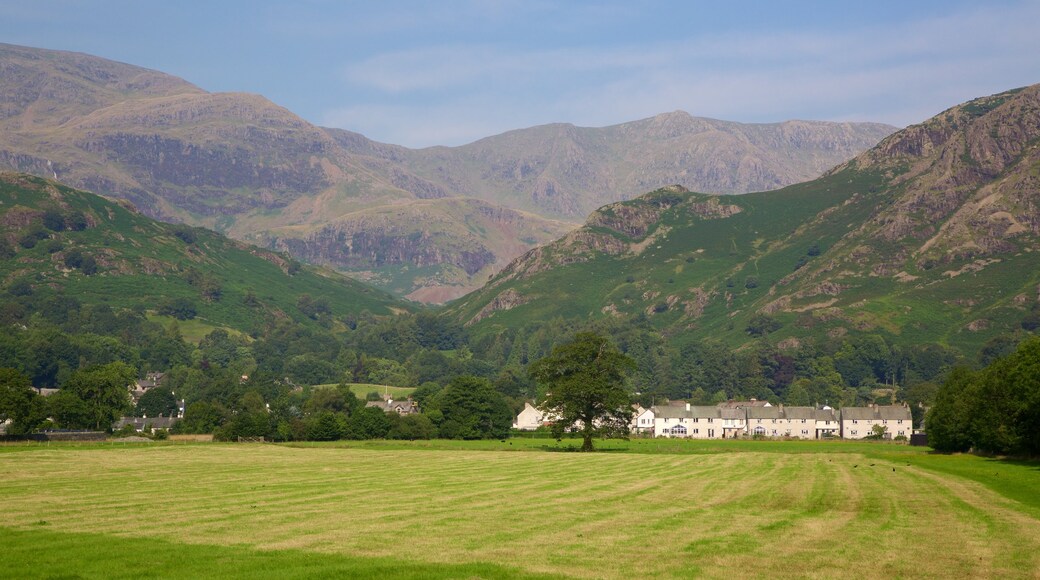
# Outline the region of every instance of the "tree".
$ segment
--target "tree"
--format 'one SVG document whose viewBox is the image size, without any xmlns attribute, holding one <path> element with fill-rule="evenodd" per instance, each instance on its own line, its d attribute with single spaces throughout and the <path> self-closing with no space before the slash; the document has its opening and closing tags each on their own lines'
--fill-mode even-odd
<svg viewBox="0 0 1040 580">
<path fill-rule="evenodd" d="M 605 338 L 594 333 L 583 332 L 577 334 L 572 341 L 553 348 L 549 355 L 534 362 L 529 369 L 530 376 L 544 389 L 545 394 L 539 407 L 549 417 L 553 418 L 552 433 L 559 438 L 567 429 L 574 428 L 583 436 L 582 451 L 593 451 L 593 437 L 627 436 L 632 415 L 631 398 L 624 386 L 625 374 L 634 368 L 634 361 L 622 353 Z"/>
<path fill-rule="evenodd" d="M 762 336 L 778 330 L 782 325 L 772 317 L 766 314 L 757 314 L 750 319 L 746 328 L 746 332 L 753 336 Z"/>
<path fill-rule="evenodd" d="M 18 370 L 10 368 L 0 368 L 0 424 L 11 419 L 12 423 L 7 430 L 9 434 L 23 434 L 31 431 L 41 417 L 33 417 L 40 414 L 33 412 L 38 406 L 38 396 L 33 390 L 29 378 Z"/>
<path fill-rule="evenodd" d="M 874 439 L 879 440 L 884 439 L 887 432 L 887 427 L 884 425 L 876 424 L 871 427 L 871 434 L 866 437 L 868 439 Z"/>
<path fill-rule="evenodd" d="M 136 416 L 141 417 L 152 417 L 163 416 L 170 417 L 176 415 L 178 408 L 178 403 L 176 397 L 170 388 L 161 386 L 152 388 L 142 394 L 136 406 Z"/>
<path fill-rule="evenodd" d="M 356 440 L 385 438 L 391 426 L 386 414 L 380 407 L 364 407 L 359 409 L 347 420 L 346 429 L 346 438 Z"/>
<path fill-rule="evenodd" d="M 179 320 L 189 320 L 195 318 L 197 311 L 193 302 L 186 298 L 181 297 L 177 298 L 170 298 L 166 299 L 159 304 L 158 315 L 171 316 Z"/>
<path fill-rule="evenodd" d="M 97 430 L 107 430 L 115 420 L 132 409 L 128 386 L 135 382 L 137 370 L 123 362 L 114 362 L 105 365 L 92 367 L 74 372 L 62 390 L 75 396 L 84 402 L 88 411 L 86 425 L 74 425 L 78 427 L 91 427 Z"/>
<path fill-rule="evenodd" d="M 332 441 L 340 439 L 344 436 L 347 430 L 347 425 L 346 418 L 340 413 L 329 411 L 321 411 L 308 422 L 307 431 L 307 439 L 315 441 Z"/>
<path fill-rule="evenodd" d="M 408 440 L 431 439 L 437 436 L 437 428 L 428 416 L 421 414 L 412 414 L 403 416 L 396 421 L 392 421 L 392 426 L 386 437 L 390 439 L 403 439 Z"/>
<path fill-rule="evenodd" d="M 212 433 L 217 428 L 224 424 L 228 419 L 229 413 L 225 407 L 219 403 L 208 401 L 199 401 L 188 405 L 183 419 L 177 422 L 174 429 L 182 433 Z"/>
<path fill-rule="evenodd" d="M 494 389 L 488 379 L 464 375 L 454 379 L 434 398 L 432 406 L 442 412 L 444 418 L 440 426 L 440 433 L 442 437 L 454 439 L 479 439 L 508 437 L 513 419 L 513 413 L 503 396 Z"/>
</svg>

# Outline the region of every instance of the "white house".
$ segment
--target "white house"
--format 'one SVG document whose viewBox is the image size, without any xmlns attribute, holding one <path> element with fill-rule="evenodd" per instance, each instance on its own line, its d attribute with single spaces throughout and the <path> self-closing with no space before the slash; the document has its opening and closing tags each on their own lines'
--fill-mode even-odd
<svg viewBox="0 0 1040 580">
<path fill-rule="evenodd" d="M 890 405 L 884 406 L 872 405 L 868 407 L 845 407 L 840 410 L 840 429 L 841 437 L 845 439 L 862 439 L 874 434 L 874 426 L 882 426 L 885 430 L 882 438 L 891 439 L 901 435 L 908 438 L 912 433 L 912 418 L 909 406 L 905 405 Z"/>
<path fill-rule="evenodd" d="M 747 435 L 747 416 L 744 408 L 728 407 L 719 407 L 720 416 L 722 420 L 722 438 L 737 438 Z"/>
<path fill-rule="evenodd" d="M 655 412 L 653 407 L 645 409 L 640 406 L 636 406 L 634 410 L 632 422 L 630 426 L 631 433 L 653 433 L 655 422 Z"/>
<path fill-rule="evenodd" d="M 718 439 L 723 437 L 724 423 L 720 408 L 713 406 L 693 406 L 688 403 L 683 407 L 669 405 L 654 408 L 654 437 L 666 437 L 708 439 Z"/>
<path fill-rule="evenodd" d="M 837 417 L 833 409 L 827 405 L 815 410 L 816 428 L 816 438 L 836 437 L 840 437 L 840 425 Z"/>
<path fill-rule="evenodd" d="M 525 407 L 518 415 L 512 426 L 515 429 L 532 431 L 542 426 L 544 417 L 542 412 L 528 402 L 525 402 Z"/>
</svg>

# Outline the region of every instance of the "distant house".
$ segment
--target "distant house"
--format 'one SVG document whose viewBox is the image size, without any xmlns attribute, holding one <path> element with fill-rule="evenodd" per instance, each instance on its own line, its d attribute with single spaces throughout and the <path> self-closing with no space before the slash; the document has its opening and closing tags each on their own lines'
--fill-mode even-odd
<svg viewBox="0 0 1040 580">
<path fill-rule="evenodd" d="M 116 423 L 112 430 L 118 431 L 129 425 L 133 425 L 136 432 L 143 432 L 146 428 L 157 429 L 170 429 L 179 420 L 174 417 L 154 417 L 150 418 L 144 417 L 122 417 Z"/>
<path fill-rule="evenodd" d="M 130 393 L 135 405 L 144 393 L 160 384 L 165 376 L 165 373 L 159 372 L 149 372 L 144 379 L 139 380 L 130 386 Z"/>
<path fill-rule="evenodd" d="M 366 407 L 376 407 L 388 412 L 393 412 L 399 415 L 405 415 L 416 414 L 420 412 L 418 404 L 409 398 L 405 400 L 396 401 L 391 398 L 387 398 L 379 401 L 370 401 L 366 403 Z"/>
<path fill-rule="evenodd" d="M 38 387 L 33 387 L 37 394 L 44 397 L 50 396 L 58 392 L 60 389 L 56 388 Z"/>
<path fill-rule="evenodd" d="M 838 435 L 839 425 L 832 409 L 828 407 L 820 408 L 804 406 L 794 406 L 786 407 L 782 405 L 776 406 L 747 408 L 747 433 L 752 436 L 781 437 L 788 437 L 806 439 L 819 439 Z"/>
<path fill-rule="evenodd" d="M 782 412 L 782 407 L 763 406 L 745 408 L 747 415 L 747 427 L 749 435 L 761 437 L 782 437 L 791 435 L 789 422 Z"/>
<path fill-rule="evenodd" d="M 655 412 L 653 407 L 645 409 L 637 405 L 634 410 L 632 422 L 630 426 L 630 431 L 634 433 L 648 433 L 652 434 L 654 432 L 655 418 Z"/>
<path fill-rule="evenodd" d="M 688 438 L 705 439 L 722 438 L 724 424 L 720 408 L 715 406 L 695 406 L 685 403 L 683 407 L 670 405 L 654 408 L 654 437 Z"/>
<path fill-rule="evenodd" d="M 868 407 L 845 407 L 840 410 L 840 429 L 841 437 L 845 439 L 862 439 L 874 434 L 874 426 L 879 425 L 884 427 L 885 431 L 881 438 L 890 439 L 899 436 L 909 437 L 913 432 L 911 412 L 909 406 L 905 405 L 872 405 Z"/>
<path fill-rule="evenodd" d="M 513 429 L 528 431 L 533 431 L 544 425 L 544 415 L 539 409 L 528 402 L 525 402 L 525 407 L 517 416 L 512 426 Z"/>
<path fill-rule="evenodd" d="M 744 408 L 724 407 L 719 407 L 719 411 L 722 422 L 722 438 L 737 438 L 747 435 L 747 416 Z"/>
<path fill-rule="evenodd" d="M 834 437 L 840 437 L 840 424 L 834 410 L 830 406 L 825 406 L 815 409 L 816 429 L 816 439 Z"/>
</svg>

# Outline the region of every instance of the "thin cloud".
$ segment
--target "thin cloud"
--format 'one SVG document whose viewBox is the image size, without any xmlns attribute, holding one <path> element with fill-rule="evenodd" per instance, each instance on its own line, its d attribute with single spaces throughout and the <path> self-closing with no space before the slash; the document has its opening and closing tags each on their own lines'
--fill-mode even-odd
<svg viewBox="0 0 1040 580">
<path fill-rule="evenodd" d="M 901 125 L 917 122 L 966 98 L 1040 81 L 1040 38 L 1033 23 L 1040 21 L 1040 5 L 1033 3 L 971 10 L 886 28 L 876 27 L 820 33 L 793 30 L 770 34 L 720 34 L 686 39 L 608 47 L 590 46 L 521 50 L 494 43 L 438 45 L 376 54 L 345 67 L 342 77 L 346 85 L 394 107 L 396 122 L 378 121 L 380 137 L 409 135 L 408 145 L 457 144 L 488 135 L 477 131 L 516 128 L 502 120 L 528 119 L 536 123 L 566 120 L 578 124 L 602 126 L 680 108 L 699 115 L 746 121 L 777 121 L 789 118 L 866 119 Z M 352 127 L 363 132 L 377 129 L 373 118 L 349 112 L 366 110 L 362 103 L 327 113 L 326 120 L 357 123 Z M 417 102 L 430 114 L 411 114 L 406 111 Z M 514 107 L 525 107 L 524 113 L 502 114 Z"/>
</svg>

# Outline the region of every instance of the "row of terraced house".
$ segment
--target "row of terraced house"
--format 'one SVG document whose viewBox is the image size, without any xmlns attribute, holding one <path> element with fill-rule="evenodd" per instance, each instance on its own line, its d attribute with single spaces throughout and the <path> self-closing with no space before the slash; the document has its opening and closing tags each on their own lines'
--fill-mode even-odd
<svg viewBox="0 0 1040 580">
<path fill-rule="evenodd" d="M 882 439 L 909 438 L 913 430 L 910 408 L 905 405 L 873 405 L 866 407 L 846 407 L 837 410 L 827 406 L 819 407 L 772 405 L 766 401 L 730 401 L 713 406 L 698 406 L 683 402 L 652 406 L 647 409 L 636 406 L 631 427 L 633 433 L 664 437 L 707 439 L 722 439 L 748 437 L 779 437 L 809 439 L 837 438 L 850 439 L 863 439 L 876 433 L 875 425 L 883 429 L 880 434 Z M 527 404 L 514 423 L 514 429 L 531 430 L 548 423 L 536 407 Z"/>
<path fill-rule="evenodd" d="M 767 402 L 749 401 L 745 402 L 729 402 L 714 406 L 696 406 L 688 404 L 656 406 L 638 411 L 632 426 L 634 432 L 652 434 L 656 437 L 676 437 L 710 439 L 745 437 L 783 437 L 807 439 L 839 438 L 846 439 L 861 439 L 878 434 L 884 439 L 909 438 L 913 431 L 911 412 L 907 405 L 873 405 L 866 407 L 845 407 L 837 410 L 827 406 L 820 407 L 772 405 Z"/>
</svg>

